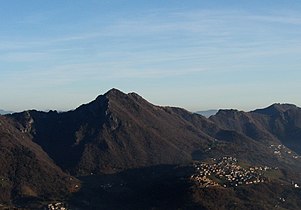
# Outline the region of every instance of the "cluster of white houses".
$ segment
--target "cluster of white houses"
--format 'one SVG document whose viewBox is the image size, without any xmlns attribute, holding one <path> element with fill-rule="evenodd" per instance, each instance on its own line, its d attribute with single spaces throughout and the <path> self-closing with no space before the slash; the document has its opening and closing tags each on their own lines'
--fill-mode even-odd
<svg viewBox="0 0 301 210">
<path fill-rule="evenodd" d="M 280 157 L 286 156 L 290 157 L 294 159 L 297 159 L 301 157 L 294 152 L 289 149 L 285 146 L 281 144 L 277 145 L 270 144 L 269 148 L 272 149 L 274 154 Z"/>
<path fill-rule="evenodd" d="M 58 203 L 54 203 L 48 204 L 48 205 L 46 209 L 49 210 L 67 210 L 67 208 L 65 204 L 61 202 L 56 202 Z"/>
<path fill-rule="evenodd" d="M 263 172 L 272 168 L 266 166 L 262 167 L 250 167 L 246 169 L 238 165 L 237 159 L 233 157 L 223 157 L 217 160 L 213 158 L 211 163 L 195 162 L 194 165 L 196 172 L 195 174 L 191 176 L 191 180 L 195 182 L 201 187 L 211 187 L 216 186 L 231 187 L 235 187 L 241 185 L 245 185 L 261 183 L 267 181 L 267 177 L 264 177 Z"/>
</svg>

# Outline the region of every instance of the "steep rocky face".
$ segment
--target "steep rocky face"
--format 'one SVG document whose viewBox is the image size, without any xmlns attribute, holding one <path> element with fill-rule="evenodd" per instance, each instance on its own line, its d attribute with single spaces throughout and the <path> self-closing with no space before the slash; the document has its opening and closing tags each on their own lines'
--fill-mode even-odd
<svg viewBox="0 0 301 210">
<path fill-rule="evenodd" d="M 61 171 L 61 169 L 55 165 L 45 152 L 27 136 L 27 134 L 20 132 L 10 120 L 4 117 L 0 116 L 0 151 L 1 155 L 0 164 L 0 202 L 5 203 L 9 203 L 12 199 L 33 198 L 55 199 L 63 197 L 69 194 L 74 188 L 76 180 Z"/>
</svg>

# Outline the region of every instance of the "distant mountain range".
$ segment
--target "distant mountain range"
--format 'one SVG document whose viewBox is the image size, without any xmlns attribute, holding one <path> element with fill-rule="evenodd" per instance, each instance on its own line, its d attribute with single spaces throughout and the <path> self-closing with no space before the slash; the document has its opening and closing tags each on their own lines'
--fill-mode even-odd
<svg viewBox="0 0 301 210">
<path fill-rule="evenodd" d="M 209 110 L 201 111 L 197 111 L 196 113 L 208 118 L 213 115 L 214 115 L 219 111 L 215 109 L 211 109 Z"/>
<path fill-rule="evenodd" d="M 13 113 L 12 111 L 7 111 L 0 109 L 0 115 L 3 115 Z"/>
<path fill-rule="evenodd" d="M 5 188 L 0 193 L 0 202 L 30 201 L 40 199 L 49 200 L 68 199 L 69 204 L 84 209 L 187 209 L 235 209 L 231 202 L 237 203 L 239 209 L 270 209 L 274 207 L 279 192 L 292 189 L 291 182 L 301 183 L 301 109 L 294 105 L 284 104 L 274 104 L 267 108 L 248 112 L 233 110 L 220 110 L 209 118 L 179 108 L 156 106 L 150 103 L 135 93 L 126 94 L 116 89 L 112 89 L 91 102 L 71 111 L 59 113 L 55 111 L 44 112 L 31 110 L 0 117 L 0 141 L 2 153 L 5 157 L 0 160 L 0 177 L 7 181 L 0 182 Z M 281 170 L 275 174 L 268 175 L 271 182 L 261 184 L 257 187 L 247 186 L 231 190 L 220 188 L 205 189 L 194 186 L 188 179 L 194 171 L 191 164 L 195 161 L 208 161 L 230 156 L 238 159 L 243 166 L 254 165 L 267 166 Z M 255 198 L 254 189 L 258 194 L 272 192 L 271 197 L 256 205 L 248 202 Z M 216 207 L 215 198 L 227 191 L 229 194 L 220 198 L 233 207 Z M 299 200 L 293 199 L 285 209 L 293 209 L 300 204 Z M 293 198 L 301 194 L 300 190 L 286 191 Z M 180 201 L 164 206 L 171 202 L 169 198 Z M 152 197 L 154 192 L 162 197 Z M 250 197 L 244 197 L 247 191 Z M 206 193 L 212 193 L 212 198 Z"/>
</svg>

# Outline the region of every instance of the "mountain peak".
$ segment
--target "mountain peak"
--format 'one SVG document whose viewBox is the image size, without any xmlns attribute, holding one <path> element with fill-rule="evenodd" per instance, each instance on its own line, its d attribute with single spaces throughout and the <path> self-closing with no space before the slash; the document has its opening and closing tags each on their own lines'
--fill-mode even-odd
<svg viewBox="0 0 301 210">
<path fill-rule="evenodd" d="M 126 95 L 126 94 L 119 90 L 115 88 L 113 88 L 111 89 L 104 94 L 102 94 L 98 96 L 97 97 L 94 101 L 93 101 L 88 104 L 94 104 L 95 102 L 99 102 L 103 103 L 103 102 L 108 100 L 109 99 L 115 98 L 118 97 L 122 97 Z"/>
<path fill-rule="evenodd" d="M 89 111 L 88 112 L 93 114 L 93 116 L 102 116 L 104 115 L 100 113 L 105 113 L 109 108 L 112 112 L 112 109 L 115 109 L 115 111 L 121 107 L 124 109 L 127 107 L 130 111 L 134 106 L 143 106 L 149 103 L 139 95 L 135 93 L 125 93 L 115 88 L 112 88 L 104 94 L 99 95 L 96 99 L 90 102 L 91 103 L 84 104 L 77 108 L 76 110 L 80 110 L 82 113 L 86 114 L 87 109 Z"/>
<path fill-rule="evenodd" d="M 118 89 L 114 88 L 111 89 L 104 94 L 105 96 L 118 95 L 125 95 L 125 93 L 124 93 Z"/>
<path fill-rule="evenodd" d="M 111 89 L 103 95 L 99 96 L 100 98 L 105 97 L 107 100 L 112 101 L 113 101 L 124 104 L 127 103 L 131 103 L 135 101 L 135 103 L 137 102 L 141 103 L 145 103 L 146 101 L 145 99 L 138 94 L 134 92 L 129 93 L 125 93 L 115 88 L 113 88 Z"/>
<path fill-rule="evenodd" d="M 275 103 L 273 104 L 269 107 L 273 107 L 279 110 L 283 111 L 287 111 L 289 109 L 296 108 L 297 106 L 293 104 L 283 103 L 284 104 L 279 103 Z"/>
<path fill-rule="evenodd" d="M 261 114 L 270 115 L 270 116 L 277 115 L 280 113 L 282 113 L 287 111 L 291 109 L 295 109 L 297 106 L 293 104 L 285 104 L 275 103 L 266 108 L 260 109 L 258 109 L 254 111 L 253 112 Z"/>
<path fill-rule="evenodd" d="M 125 93 L 115 88 L 112 88 L 103 95 L 98 96 L 101 98 L 106 98 L 106 100 L 111 101 L 119 101 L 128 100 L 128 94 Z"/>
</svg>

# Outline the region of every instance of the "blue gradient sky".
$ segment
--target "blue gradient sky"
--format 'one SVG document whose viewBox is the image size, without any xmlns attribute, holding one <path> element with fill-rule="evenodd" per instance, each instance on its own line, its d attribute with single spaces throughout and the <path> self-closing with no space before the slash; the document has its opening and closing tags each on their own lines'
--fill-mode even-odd
<svg viewBox="0 0 301 210">
<path fill-rule="evenodd" d="M 42 0 L 0 0 L 0 88 L 1 92 L 0 109 L 17 111 L 28 109 L 51 109 L 68 110 L 90 101 L 114 87 L 126 92 L 136 92 L 155 104 L 164 105 L 180 106 L 192 111 L 216 108 L 234 108 L 246 110 L 267 106 L 275 102 L 286 102 L 301 105 L 300 89 L 301 85 L 301 0 L 226 0 L 151 0 Z"/>
</svg>

